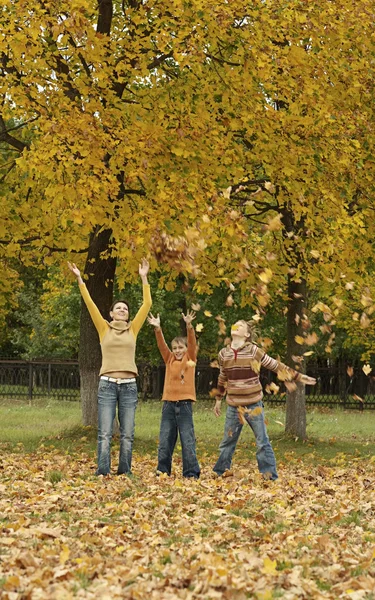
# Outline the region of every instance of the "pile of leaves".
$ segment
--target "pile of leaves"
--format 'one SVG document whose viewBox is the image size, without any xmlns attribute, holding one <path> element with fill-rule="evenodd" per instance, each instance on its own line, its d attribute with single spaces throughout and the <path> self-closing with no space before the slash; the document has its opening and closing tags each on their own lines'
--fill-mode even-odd
<svg viewBox="0 0 375 600">
<path fill-rule="evenodd" d="M 1 457 L 0 480 L 0 596 L 7 600 L 68 599 L 72 598 L 129 599 L 254 599 L 349 598 L 355 600 L 375 598 L 375 461 L 338 455 L 326 464 L 297 460 L 293 454 L 279 466 L 279 479 L 275 482 L 263 481 L 256 469 L 253 455 L 247 461 L 236 459 L 231 477 L 217 478 L 213 476 L 211 459 L 204 457 L 200 481 L 182 479 L 180 458 L 176 457 L 172 477 L 155 476 L 155 456 L 134 456 L 134 477 L 94 477 L 94 458 L 80 451 L 74 456 L 42 447 L 34 453 L 14 452 L 4 447 Z"/>
</svg>

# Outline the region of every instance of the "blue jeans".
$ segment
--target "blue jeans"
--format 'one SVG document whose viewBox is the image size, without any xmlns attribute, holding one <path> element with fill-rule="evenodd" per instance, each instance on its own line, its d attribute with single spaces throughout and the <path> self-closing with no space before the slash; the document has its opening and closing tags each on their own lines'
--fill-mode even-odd
<svg viewBox="0 0 375 600">
<path fill-rule="evenodd" d="M 261 473 L 270 472 L 272 479 L 277 479 L 276 461 L 274 453 L 268 437 L 264 417 L 264 410 L 260 414 L 255 416 L 245 413 L 244 416 L 247 422 L 250 426 L 255 436 L 257 449 L 256 454 L 258 468 Z M 220 453 L 218 460 L 213 469 L 218 475 L 222 475 L 225 471 L 231 469 L 232 458 L 243 427 L 239 420 L 238 415 L 237 408 L 229 405 L 227 407 L 224 433 L 224 437 L 219 447 Z M 251 410 L 258 407 L 263 407 L 263 402 L 259 402 L 243 407 Z"/>
<path fill-rule="evenodd" d="M 182 449 L 183 476 L 188 477 L 199 478 L 200 472 L 200 467 L 197 460 L 196 451 L 196 444 L 192 414 L 192 406 L 193 402 L 188 400 L 174 402 L 170 401 L 164 401 L 163 403 L 158 452 L 158 471 L 170 475 L 172 466 L 172 457 L 179 432 Z"/>
<path fill-rule="evenodd" d="M 113 424 L 116 413 L 116 406 L 118 406 L 118 417 L 120 429 L 120 446 L 118 474 L 131 474 L 132 450 L 134 438 L 135 416 L 135 412 L 137 404 L 137 386 L 135 382 L 129 383 L 117 383 L 104 380 L 100 380 L 98 391 L 98 464 L 97 475 L 106 475 L 110 473 L 111 465 L 111 442 L 113 431 Z"/>
</svg>

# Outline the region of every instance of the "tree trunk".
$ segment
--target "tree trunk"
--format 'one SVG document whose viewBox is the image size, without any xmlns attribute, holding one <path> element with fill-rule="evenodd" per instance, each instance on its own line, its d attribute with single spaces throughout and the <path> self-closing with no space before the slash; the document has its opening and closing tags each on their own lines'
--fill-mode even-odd
<svg viewBox="0 0 375 600">
<path fill-rule="evenodd" d="M 81 309 L 79 362 L 81 385 L 81 396 L 83 424 L 97 426 L 97 399 L 98 377 L 101 365 L 101 350 L 98 335 L 84 302 L 82 300 Z M 113 283 L 116 266 L 116 259 L 112 257 L 101 259 L 103 252 L 108 253 L 109 242 L 112 233 L 109 229 L 99 233 L 97 228 L 90 237 L 90 244 L 85 267 L 85 275 L 89 277 L 84 281 L 92 298 L 105 319 L 109 318 L 109 309 L 113 300 Z"/>
<path fill-rule="evenodd" d="M 302 324 L 307 290 L 306 283 L 303 279 L 298 282 L 292 280 L 290 274 L 288 277 L 288 296 L 289 300 L 288 304 L 287 323 L 287 362 L 288 366 L 295 368 L 296 366 L 291 356 L 301 355 L 302 346 L 295 341 L 295 335 L 303 336 L 303 331 Z M 305 386 L 297 383 L 297 388 L 293 391 L 287 393 L 286 410 L 286 424 L 285 429 L 286 433 L 303 440 L 306 439 L 306 414 L 305 391 Z"/>
</svg>

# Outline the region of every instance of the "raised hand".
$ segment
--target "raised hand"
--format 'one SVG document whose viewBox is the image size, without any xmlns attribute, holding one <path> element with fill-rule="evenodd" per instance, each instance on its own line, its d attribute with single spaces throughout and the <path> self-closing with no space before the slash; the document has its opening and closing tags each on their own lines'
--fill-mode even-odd
<svg viewBox="0 0 375 600">
<path fill-rule="evenodd" d="M 148 323 L 155 327 L 160 327 L 160 317 L 159 313 L 156 317 L 152 315 L 152 313 L 151 312 L 147 318 Z"/>
<path fill-rule="evenodd" d="M 75 264 L 68 261 L 68 266 L 71 271 L 75 276 L 77 279 L 81 279 L 81 273 L 77 266 Z"/>
<path fill-rule="evenodd" d="M 194 311 L 188 310 L 187 309 L 187 313 L 185 316 L 182 312 L 182 317 L 186 324 L 189 325 L 190 325 L 192 321 L 196 318 L 196 314 Z"/>
<path fill-rule="evenodd" d="M 141 264 L 139 264 L 139 274 L 142 279 L 147 281 L 147 277 L 149 270 L 149 262 L 144 258 L 143 257 Z"/>
</svg>

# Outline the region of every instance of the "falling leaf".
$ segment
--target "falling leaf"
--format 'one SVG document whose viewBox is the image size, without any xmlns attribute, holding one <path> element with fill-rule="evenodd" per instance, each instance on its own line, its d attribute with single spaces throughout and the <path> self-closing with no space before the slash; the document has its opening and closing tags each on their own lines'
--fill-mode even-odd
<svg viewBox="0 0 375 600">
<path fill-rule="evenodd" d="M 204 327 L 203 323 L 198 323 L 195 328 L 197 332 L 201 332 L 204 328 Z"/>
<path fill-rule="evenodd" d="M 269 220 L 265 228 L 269 231 L 276 231 L 282 229 L 282 224 L 281 220 L 282 216 L 283 215 L 279 214 L 277 216 Z"/>
<path fill-rule="evenodd" d="M 347 373 L 350 378 L 352 378 L 354 374 L 354 370 L 352 366 L 348 366 L 347 369 Z"/>
<path fill-rule="evenodd" d="M 196 312 L 200 310 L 201 308 L 200 304 L 196 303 L 192 303 L 191 306 L 192 310 L 196 311 Z"/>
<path fill-rule="evenodd" d="M 306 351 L 308 352 L 304 352 L 303 355 L 304 356 L 310 356 L 314 354 L 314 351 Z"/>
<path fill-rule="evenodd" d="M 212 388 L 209 393 L 210 397 L 215 397 L 219 394 L 219 390 L 216 388 Z"/>
<path fill-rule="evenodd" d="M 362 313 L 361 317 L 360 318 L 360 324 L 361 328 L 365 329 L 366 328 L 371 324 L 371 322 L 366 313 Z"/>
<path fill-rule="evenodd" d="M 315 345 L 319 340 L 319 339 L 316 333 L 314 332 L 312 333 L 307 335 L 305 339 L 305 344 L 309 346 Z"/>
<path fill-rule="evenodd" d="M 355 394 L 353 394 L 353 398 L 358 401 L 362 403 L 362 404 L 364 403 L 364 399 L 363 399 L 359 396 Z"/>
<path fill-rule="evenodd" d="M 311 250 L 310 253 L 314 258 L 318 259 L 320 256 L 320 252 L 316 250 Z"/>
<path fill-rule="evenodd" d="M 296 335 L 295 338 L 294 338 L 297 344 L 301 345 L 305 343 L 305 338 L 299 335 Z"/>
<path fill-rule="evenodd" d="M 196 366 L 196 362 L 192 360 L 188 360 L 186 364 L 188 364 L 186 365 L 190 367 L 194 367 Z"/>
<path fill-rule="evenodd" d="M 215 368 L 220 368 L 218 361 L 216 359 L 211 362 L 210 363 L 210 367 Z"/>
<path fill-rule="evenodd" d="M 303 356 L 300 356 L 292 355 L 292 359 L 295 363 L 299 364 L 303 363 L 304 359 Z"/>
<path fill-rule="evenodd" d="M 287 381 L 285 381 L 284 384 L 286 388 L 287 388 L 289 392 L 292 392 L 296 390 L 297 386 L 295 382 Z"/>
<path fill-rule="evenodd" d="M 256 322 L 259 322 L 261 319 L 261 317 L 259 313 L 255 314 L 250 318 Z"/>
<path fill-rule="evenodd" d="M 232 295 L 229 295 L 226 299 L 225 305 L 230 307 L 234 304 L 234 300 Z"/>
<path fill-rule="evenodd" d="M 266 181 L 264 184 L 264 188 L 269 192 L 272 194 L 274 194 L 276 190 L 276 189 L 275 185 L 270 182 L 271 181 Z"/>
<path fill-rule="evenodd" d="M 229 200 L 231 194 L 232 188 L 230 185 L 229 187 L 223 190 L 222 189 L 222 193 L 225 199 Z"/>
<path fill-rule="evenodd" d="M 205 317 L 212 317 L 212 314 L 209 310 L 205 310 L 203 314 L 207 316 Z"/>
<path fill-rule="evenodd" d="M 371 374 L 372 368 L 369 364 L 365 364 L 362 368 L 362 371 L 367 375 L 369 375 L 370 372 Z"/>
<path fill-rule="evenodd" d="M 272 278 L 273 274 L 272 270 L 268 268 L 265 269 L 265 270 L 258 275 L 259 279 L 264 283 L 269 283 Z"/>
</svg>

